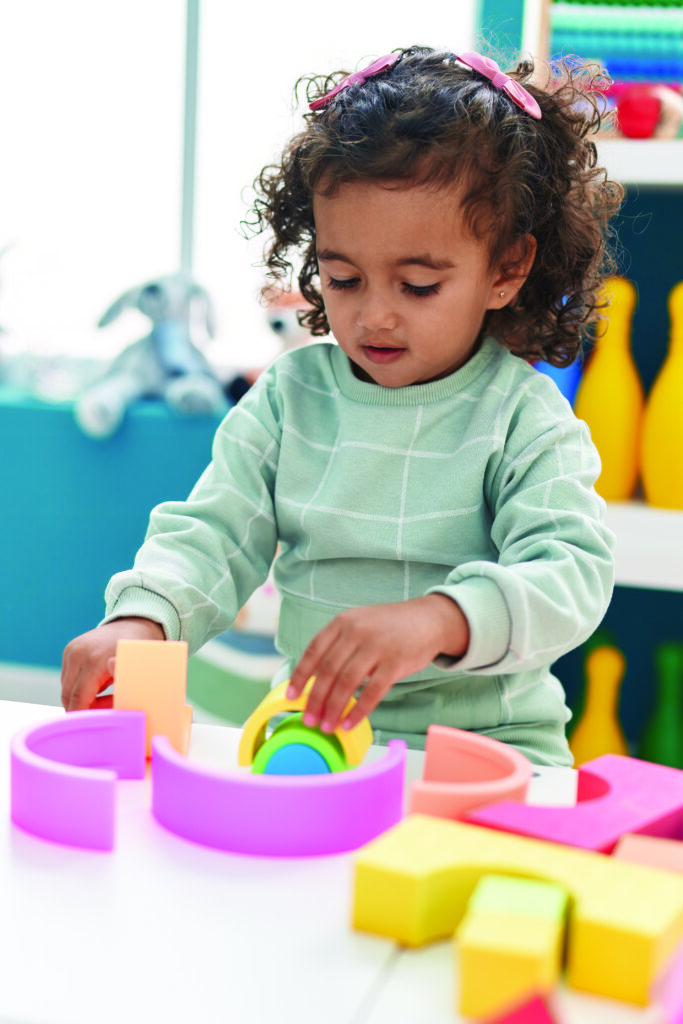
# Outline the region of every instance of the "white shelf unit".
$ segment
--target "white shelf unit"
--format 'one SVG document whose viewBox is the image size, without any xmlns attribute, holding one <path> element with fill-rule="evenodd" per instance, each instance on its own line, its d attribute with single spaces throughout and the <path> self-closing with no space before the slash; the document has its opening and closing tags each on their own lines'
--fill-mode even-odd
<svg viewBox="0 0 683 1024">
<path fill-rule="evenodd" d="M 616 536 L 616 585 L 683 593 L 683 511 L 658 509 L 638 501 L 608 504 L 607 521 Z M 606 168 L 609 178 L 631 187 L 683 188 L 683 139 L 667 140 L 638 140 L 622 139 L 605 135 L 597 140 L 599 165 Z M 525 0 L 522 49 L 533 54 L 547 57 L 549 41 L 551 0 Z"/>
<path fill-rule="evenodd" d="M 683 592 L 683 511 L 659 509 L 637 501 L 620 503 L 607 503 L 607 523 L 616 535 L 616 584 L 622 586 Z"/>
<path fill-rule="evenodd" d="M 632 185 L 683 188 L 683 139 L 670 140 L 631 140 L 606 137 L 598 141 L 598 154 L 599 164 L 607 169 L 609 178 L 617 181 L 624 185 Z"/>
</svg>

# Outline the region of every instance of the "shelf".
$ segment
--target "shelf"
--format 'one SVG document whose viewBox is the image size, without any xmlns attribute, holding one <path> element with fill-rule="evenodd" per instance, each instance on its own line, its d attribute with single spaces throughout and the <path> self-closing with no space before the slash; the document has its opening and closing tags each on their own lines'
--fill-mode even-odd
<svg viewBox="0 0 683 1024">
<path fill-rule="evenodd" d="M 607 523 L 617 537 L 616 556 L 616 581 L 618 585 L 672 591 L 683 591 L 683 511 L 658 509 L 640 502 L 607 503 Z"/>
<path fill-rule="evenodd" d="M 669 140 L 636 140 L 603 138 L 598 143 L 598 165 L 606 167 L 609 177 L 625 185 L 634 185 L 668 187 L 683 187 L 683 139 Z"/>
</svg>

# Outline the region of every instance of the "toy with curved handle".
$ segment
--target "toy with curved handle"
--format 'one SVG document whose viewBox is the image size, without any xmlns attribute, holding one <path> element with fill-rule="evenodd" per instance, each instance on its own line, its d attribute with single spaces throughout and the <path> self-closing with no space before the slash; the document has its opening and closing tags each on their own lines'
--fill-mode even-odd
<svg viewBox="0 0 683 1024">
<path fill-rule="evenodd" d="M 319 767 L 316 771 L 336 771 L 360 765 L 372 742 L 372 730 L 368 720 L 364 719 L 354 728 L 348 731 L 340 729 L 331 737 L 317 729 L 304 726 L 297 717 L 292 725 L 287 722 L 276 728 L 270 738 L 266 739 L 267 723 L 276 715 L 289 712 L 303 712 L 313 681 L 312 676 L 297 699 L 289 700 L 286 696 L 288 679 L 271 690 L 245 723 L 239 745 L 238 760 L 239 765 L 255 765 L 254 771 L 266 771 L 270 753 L 274 754 L 288 745 L 282 742 L 283 734 L 280 730 L 285 726 L 290 730 L 285 739 L 292 744 L 298 744 L 316 750 L 327 763 L 328 767 Z M 294 759 L 286 766 L 283 759 L 282 765 L 277 774 L 306 774 L 302 771 L 290 771 Z M 345 716 L 355 703 L 352 698 L 345 711 Z M 314 763 L 316 759 L 310 758 L 309 763 Z M 276 774 L 272 766 L 270 772 Z"/>
</svg>

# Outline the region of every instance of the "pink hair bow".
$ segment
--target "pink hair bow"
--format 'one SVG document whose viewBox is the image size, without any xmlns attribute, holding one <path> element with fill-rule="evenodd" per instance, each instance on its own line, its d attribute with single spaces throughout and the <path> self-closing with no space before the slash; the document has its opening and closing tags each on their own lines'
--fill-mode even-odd
<svg viewBox="0 0 683 1024">
<path fill-rule="evenodd" d="M 322 97 L 308 104 L 311 110 L 317 110 L 325 108 L 339 92 L 353 84 L 363 84 L 368 78 L 378 74 L 392 66 L 398 59 L 398 54 L 392 53 L 379 58 L 360 71 L 355 72 L 345 78 L 333 89 Z"/>
<path fill-rule="evenodd" d="M 500 70 L 499 65 L 492 59 L 484 56 L 474 51 L 468 51 L 462 54 L 458 54 L 459 61 L 488 78 L 496 88 L 503 91 L 513 102 L 532 117 L 541 120 L 542 114 L 538 103 L 524 87 Z"/>
</svg>

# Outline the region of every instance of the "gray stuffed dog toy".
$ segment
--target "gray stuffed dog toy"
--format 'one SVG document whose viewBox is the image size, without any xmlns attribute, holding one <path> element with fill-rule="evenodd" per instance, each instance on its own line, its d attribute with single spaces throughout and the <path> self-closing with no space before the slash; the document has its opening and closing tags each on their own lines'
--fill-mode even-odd
<svg viewBox="0 0 683 1024">
<path fill-rule="evenodd" d="M 97 326 L 105 327 L 128 308 L 136 308 L 152 320 L 152 329 L 149 334 L 126 347 L 115 359 L 104 375 L 88 386 L 76 401 L 75 416 L 80 428 L 92 438 L 107 438 L 117 431 L 130 404 L 143 397 L 161 398 L 180 413 L 191 415 L 223 414 L 228 408 L 223 389 L 205 358 L 192 342 L 189 327 L 191 315 L 198 306 L 209 337 L 214 335 L 213 314 L 207 291 L 181 273 L 153 280 L 122 294 L 101 317 Z"/>
</svg>

